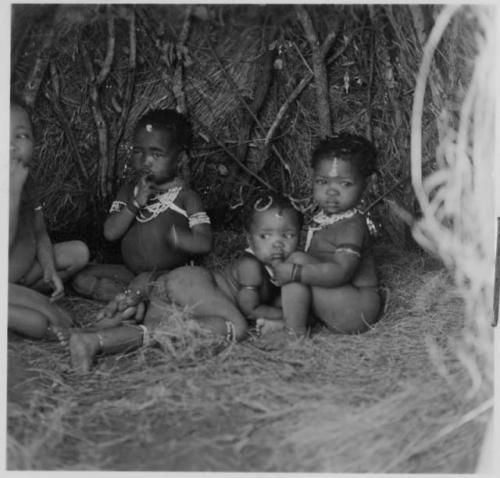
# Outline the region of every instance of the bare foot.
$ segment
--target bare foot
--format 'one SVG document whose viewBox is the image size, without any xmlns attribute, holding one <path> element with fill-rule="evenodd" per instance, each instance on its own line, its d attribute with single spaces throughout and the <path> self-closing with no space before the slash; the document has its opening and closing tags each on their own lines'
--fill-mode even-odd
<svg viewBox="0 0 500 478">
<path fill-rule="evenodd" d="M 80 329 L 66 327 L 62 327 L 57 325 L 49 325 L 47 332 L 47 336 L 48 340 L 54 340 L 52 341 L 58 340 L 63 347 L 67 347 L 69 343 L 69 338 L 72 333 L 77 331 Z"/>
<path fill-rule="evenodd" d="M 89 372 L 92 367 L 96 354 L 97 355 L 100 346 L 98 337 L 94 334 L 90 333 L 74 333 L 70 335 L 69 344 L 72 366 L 77 374 L 84 374 Z"/>
<path fill-rule="evenodd" d="M 277 331 L 284 329 L 284 322 L 281 320 L 271 320 L 262 318 L 258 318 L 256 322 L 256 331 L 259 336 L 263 336 L 271 333 Z"/>
</svg>

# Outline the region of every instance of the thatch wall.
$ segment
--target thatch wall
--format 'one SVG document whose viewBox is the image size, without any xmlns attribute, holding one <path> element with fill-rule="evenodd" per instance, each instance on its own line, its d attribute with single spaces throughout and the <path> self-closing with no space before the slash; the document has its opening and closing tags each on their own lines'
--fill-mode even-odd
<svg viewBox="0 0 500 478">
<path fill-rule="evenodd" d="M 217 226 L 237 221 L 239 210 L 231 208 L 252 195 L 256 188 L 273 187 L 295 198 L 307 209 L 310 151 L 321 135 L 320 114 L 325 105 L 317 102 L 313 52 L 295 5 L 210 5 L 191 7 L 184 5 L 18 5 L 13 7 L 12 52 L 12 89 L 33 104 L 38 144 L 38 160 L 33 172 L 46 205 L 51 231 L 58 237 L 83 235 L 97 254 L 104 244 L 97 232 L 123 174 L 127 159 L 130 132 L 139 115 L 153 107 L 184 107 L 194 126 L 195 137 L 190 159 L 191 183 L 201 192 Z M 319 44 L 330 46 L 322 59 L 326 70 L 329 115 L 333 131 L 347 130 L 371 136 L 380 151 L 380 174 L 377 187 L 367 203 L 379 200 L 372 210 L 388 239 L 400 245 L 409 241 L 403 224 L 379 199 L 386 194 L 413 212 L 413 195 L 409 181 L 409 122 L 414 82 L 422 47 L 439 6 L 381 5 L 318 5 L 307 10 Z M 427 169 L 435 168 L 434 151 L 438 133 L 437 118 L 444 105 L 452 112 L 459 106 L 460 85 L 467 84 L 468 64 L 473 54 L 475 25 L 465 12 L 456 17 L 440 47 L 426 103 L 424 154 Z M 277 114 L 289 102 L 281 121 L 276 121 Z M 100 130 L 95 124 L 102 117 Z"/>
</svg>

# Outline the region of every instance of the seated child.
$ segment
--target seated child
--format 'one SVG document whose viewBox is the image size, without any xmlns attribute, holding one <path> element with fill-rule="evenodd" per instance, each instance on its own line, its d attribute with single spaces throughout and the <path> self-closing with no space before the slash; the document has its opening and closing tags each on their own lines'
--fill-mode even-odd
<svg viewBox="0 0 500 478">
<path fill-rule="evenodd" d="M 360 136 L 344 133 L 333 138 L 322 141 L 313 153 L 311 164 L 313 171 L 313 199 L 320 208 L 308 230 L 305 252 L 295 252 L 284 262 L 274 266 L 275 277 L 282 286 L 283 307 L 296 308 L 310 302 L 313 315 L 334 332 L 350 334 L 364 332 L 378 319 L 381 303 L 367 219 L 358 208 L 361 198 L 369 183 L 370 176 L 376 172 L 376 151 L 369 141 Z M 307 318 L 307 314 L 297 318 L 298 322 L 292 322 L 285 312 L 283 321 L 279 322 L 262 319 L 256 325 L 263 335 L 283 328 L 290 329 L 303 328 Z M 297 288 L 303 289 L 299 294 Z M 289 289 L 293 286 L 293 294 Z"/>
<path fill-rule="evenodd" d="M 121 251 L 124 264 L 93 264 L 88 266 L 73 279 L 73 287 L 79 294 L 93 299 L 107 302 L 126 289 L 144 290 L 148 282 L 154 279 L 155 274 L 187 264 L 195 254 L 206 254 L 211 250 L 212 240 L 210 220 L 198 195 L 186 186 L 179 176 L 180 159 L 183 152 L 189 147 L 191 128 L 186 118 L 172 109 L 148 111 L 138 122 L 135 129 L 132 156 L 132 166 L 137 175 L 133 181 L 126 182 L 121 186 L 104 225 L 104 235 L 108 241 L 121 240 Z"/>
<path fill-rule="evenodd" d="M 248 321 L 263 318 L 267 320 L 283 320 L 280 298 L 280 290 L 273 281 L 273 267 L 284 260 L 297 248 L 302 218 L 287 200 L 273 196 L 267 196 L 256 201 L 246 226 L 248 246 L 243 255 L 229 264 L 221 272 L 212 272 L 201 267 L 185 266 L 159 276 L 152 288 L 149 305 L 142 325 L 138 326 L 134 323 L 126 325 L 122 319 L 134 316 L 136 321 L 142 321 L 142 314 L 135 314 L 141 299 L 135 294 L 119 296 L 114 303 L 115 309 L 109 311 L 115 315 L 117 326 L 89 332 L 73 331 L 70 337 L 70 349 L 73 368 L 82 373 L 90 369 L 95 358 L 99 353 L 108 354 L 132 350 L 146 343 L 157 325 L 167 320 L 163 304 L 167 301 L 183 307 L 189 306 L 200 326 L 228 340 L 241 340 L 247 335 Z M 296 321 L 294 310 L 290 321 Z"/>
<path fill-rule="evenodd" d="M 26 110 L 18 102 L 12 99 L 10 109 L 10 164 L 9 249 L 8 330 L 34 339 L 55 338 L 57 329 L 71 327 L 72 321 L 68 313 L 53 302 L 65 295 L 63 283 L 87 264 L 89 255 L 88 248 L 83 242 L 74 241 L 52 244 L 45 226 L 42 208 L 39 204 L 35 204 L 25 186 L 34 152 L 34 137 L 32 123 Z"/>
</svg>

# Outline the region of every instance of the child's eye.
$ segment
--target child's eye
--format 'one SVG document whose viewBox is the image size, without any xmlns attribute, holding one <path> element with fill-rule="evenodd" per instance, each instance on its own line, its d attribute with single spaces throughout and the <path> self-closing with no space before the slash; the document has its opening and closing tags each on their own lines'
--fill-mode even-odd
<svg viewBox="0 0 500 478">
<path fill-rule="evenodd" d="M 348 181 L 345 181 L 341 182 L 341 185 L 344 187 L 348 187 L 352 185 L 352 183 Z"/>
<path fill-rule="evenodd" d="M 283 234 L 283 236 L 285 239 L 291 239 L 295 237 L 297 235 L 294 233 L 287 233 Z"/>
<path fill-rule="evenodd" d="M 271 234 L 260 234 L 259 238 L 260 237 L 262 239 L 269 239 L 270 235 Z"/>
<path fill-rule="evenodd" d="M 323 179 L 319 179 L 319 178 L 315 180 L 315 183 L 321 185 L 322 185 L 326 184 L 326 180 Z"/>
<path fill-rule="evenodd" d="M 134 148 L 133 147 L 132 152 L 133 155 L 137 155 L 142 154 L 142 150 L 138 148 Z"/>
<path fill-rule="evenodd" d="M 18 133 L 16 136 L 16 138 L 21 139 L 29 139 L 29 135 L 25 133 Z"/>
<path fill-rule="evenodd" d="M 163 156 L 162 154 L 158 153 L 153 153 L 153 159 L 158 160 L 162 158 Z"/>
</svg>

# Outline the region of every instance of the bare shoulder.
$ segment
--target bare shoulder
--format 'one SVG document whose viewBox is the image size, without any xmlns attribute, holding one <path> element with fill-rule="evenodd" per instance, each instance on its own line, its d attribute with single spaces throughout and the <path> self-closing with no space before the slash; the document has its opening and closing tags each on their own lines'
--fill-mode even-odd
<svg viewBox="0 0 500 478">
<path fill-rule="evenodd" d="M 178 197 L 178 201 L 180 205 L 184 207 L 184 208 L 188 214 L 205 210 L 203 203 L 198 193 L 192 189 L 187 187 L 183 187 L 179 193 Z"/>
<path fill-rule="evenodd" d="M 359 213 L 352 217 L 334 224 L 328 229 L 332 239 L 336 242 L 341 241 L 347 241 L 353 243 L 362 243 L 368 231 L 365 217 Z"/>
</svg>

